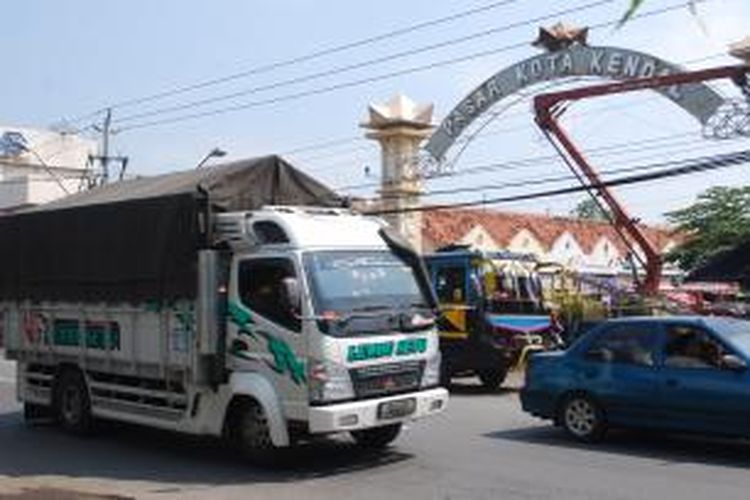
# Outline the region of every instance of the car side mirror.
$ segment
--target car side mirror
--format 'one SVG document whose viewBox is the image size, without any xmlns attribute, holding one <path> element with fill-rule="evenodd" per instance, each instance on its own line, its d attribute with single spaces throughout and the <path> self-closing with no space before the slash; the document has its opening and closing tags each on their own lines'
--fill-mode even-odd
<svg viewBox="0 0 750 500">
<path fill-rule="evenodd" d="M 301 291 L 299 281 L 293 277 L 287 277 L 282 279 L 283 289 L 283 296 L 284 306 L 297 315 L 301 312 Z"/>
<path fill-rule="evenodd" d="M 722 367 L 729 370 L 740 372 L 747 370 L 748 366 L 746 362 L 742 359 L 736 355 L 732 354 L 726 354 L 721 357 Z"/>
</svg>

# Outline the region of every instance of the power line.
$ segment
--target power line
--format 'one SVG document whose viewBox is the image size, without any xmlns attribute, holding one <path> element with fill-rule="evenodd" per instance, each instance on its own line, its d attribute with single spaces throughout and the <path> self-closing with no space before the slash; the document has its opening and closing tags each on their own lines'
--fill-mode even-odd
<svg viewBox="0 0 750 500">
<path fill-rule="evenodd" d="M 672 147 L 695 143 L 692 141 L 682 141 L 676 142 L 672 140 L 682 137 L 691 137 L 696 135 L 690 131 L 685 133 L 671 134 L 652 138 L 620 142 L 589 149 L 585 153 L 591 156 L 606 156 L 631 152 L 638 152 L 657 149 L 664 147 Z M 540 155 L 514 160 L 483 164 L 465 168 L 458 171 L 448 172 L 425 179 L 429 181 L 495 171 L 513 171 L 530 166 L 547 165 L 560 159 L 559 155 Z M 348 190 L 379 186 L 382 182 L 370 182 L 353 185 L 333 187 L 337 190 Z M 658 144 L 666 141 L 675 142 L 666 144 Z"/>
<path fill-rule="evenodd" d="M 283 151 L 278 154 L 285 155 L 290 155 L 307 151 L 312 151 L 329 149 L 336 146 L 353 142 L 365 141 L 366 139 L 360 135 L 354 135 L 313 143 Z M 620 105 L 613 105 L 601 106 L 575 116 L 582 116 L 591 114 L 595 112 L 607 112 L 617 109 L 635 106 L 631 103 Z M 527 128 L 526 126 L 521 126 L 497 130 L 477 136 L 474 140 L 482 140 L 489 136 L 500 135 L 500 133 L 513 132 Z M 693 64 L 710 60 L 725 56 L 725 52 L 718 52 L 707 56 L 679 62 L 678 64 Z M 519 116 L 529 116 L 527 111 L 513 113 L 503 115 L 504 118 L 513 118 Z M 457 143 L 463 139 L 458 139 Z M 634 105 L 640 105 L 640 102 Z M 658 99 L 655 96 L 654 100 Z M 315 159 L 319 158 L 316 155 Z"/>
<path fill-rule="evenodd" d="M 580 179 L 577 175 L 567 174 L 568 175 L 530 179 L 526 179 L 504 183 L 454 188 L 430 191 L 421 195 L 422 197 L 437 196 L 453 194 L 510 189 L 509 188 L 541 185 L 570 180 Z M 606 175 L 637 172 L 676 165 L 680 165 L 694 160 L 688 159 L 680 159 L 644 165 L 620 167 L 601 171 L 600 174 Z M 398 199 L 398 196 L 382 196 L 378 199 Z M 645 160 L 650 158 L 639 158 Z"/>
<path fill-rule="evenodd" d="M 260 66 L 246 70 L 181 86 L 144 96 L 116 102 L 107 107 L 114 109 L 133 106 L 174 96 L 213 86 L 290 66 L 368 45 L 428 28 L 441 25 L 489 11 L 518 2 L 520 0 L 502 0 L 486 5 L 458 12 L 454 14 L 422 22 L 351 42 Z M 100 113 L 104 110 L 100 110 L 73 121 L 78 121 Z"/>
<path fill-rule="evenodd" d="M 599 0 L 585 5 L 558 11 L 550 14 L 512 23 L 432 44 L 371 59 L 337 67 L 318 72 L 283 80 L 213 97 L 188 102 L 124 116 L 117 121 L 120 123 L 127 122 L 143 118 L 176 112 L 234 99 L 264 91 L 276 89 L 343 73 L 435 50 L 479 39 L 545 20 L 574 13 L 612 3 L 613 0 Z M 526 46 L 528 44 L 524 43 L 520 45 Z"/>
<path fill-rule="evenodd" d="M 557 189 L 494 198 L 447 204 L 437 204 L 399 209 L 372 211 L 367 213 L 379 215 L 417 212 L 474 207 L 553 197 L 587 191 L 601 187 L 616 187 L 649 182 L 725 168 L 750 162 L 750 149 L 723 155 L 718 155 L 696 159 L 686 165 L 656 172 L 652 172 L 619 178 L 595 184 L 588 184 Z"/>
<path fill-rule="evenodd" d="M 131 130 L 163 125 L 239 111 L 256 107 L 279 103 L 331 92 L 375 82 L 425 71 L 464 62 L 527 46 L 524 42 L 456 57 L 392 72 L 303 91 L 260 100 L 253 101 L 204 111 L 155 120 L 140 122 L 119 128 L 121 132 Z M 661 14 L 683 8 L 685 4 L 681 3 L 675 5 L 639 14 L 638 19 Z M 611 21 L 591 26 L 590 30 L 603 27 L 615 25 L 617 21 Z"/>
</svg>

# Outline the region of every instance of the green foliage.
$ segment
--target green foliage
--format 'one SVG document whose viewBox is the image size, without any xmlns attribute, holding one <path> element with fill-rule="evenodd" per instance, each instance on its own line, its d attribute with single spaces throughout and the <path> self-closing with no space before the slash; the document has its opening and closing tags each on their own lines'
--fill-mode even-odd
<svg viewBox="0 0 750 500">
<path fill-rule="evenodd" d="M 571 210 L 570 215 L 577 218 L 599 221 L 608 221 L 609 219 L 608 213 L 604 210 L 591 198 L 586 198 L 577 204 L 575 208 Z"/>
<path fill-rule="evenodd" d="M 644 0 L 630 0 L 630 4 L 628 9 L 622 17 L 618 22 L 618 27 L 622 26 L 629 21 L 641 6 L 644 2 Z"/>
<path fill-rule="evenodd" d="M 630 0 L 629 6 L 627 10 L 623 15 L 619 21 L 617 27 L 620 28 L 630 20 L 633 19 L 632 18 L 642 6 L 645 3 L 644 0 Z M 695 15 L 697 14 L 697 9 L 696 5 L 698 0 L 689 0 L 688 6 L 692 14 Z M 655 3 L 653 0 L 651 3 Z"/>
<path fill-rule="evenodd" d="M 750 238 L 750 186 L 743 187 L 713 187 L 698 196 L 697 202 L 685 208 L 665 214 L 676 229 L 688 235 L 688 239 L 681 245 L 667 255 L 667 260 L 679 263 L 680 267 L 686 270 L 694 269 L 716 253 L 734 247 Z"/>
</svg>

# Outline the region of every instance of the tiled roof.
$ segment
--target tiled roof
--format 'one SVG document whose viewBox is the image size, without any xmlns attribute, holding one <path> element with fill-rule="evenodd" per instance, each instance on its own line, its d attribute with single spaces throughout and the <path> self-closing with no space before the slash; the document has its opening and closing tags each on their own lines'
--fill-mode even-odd
<svg viewBox="0 0 750 500">
<path fill-rule="evenodd" d="M 447 209 L 423 213 L 423 237 L 429 245 L 437 247 L 457 242 L 473 228 L 478 225 L 484 228 L 498 245 L 506 247 L 515 236 L 523 229 L 530 231 L 547 252 L 562 233 L 568 232 L 575 238 L 584 252 L 591 253 L 599 240 L 604 236 L 616 246 L 619 252 L 624 255 L 626 251 L 625 247 L 617 233 L 609 223 L 566 217 L 536 214 L 486 210 Z M 655 247 L 661 250 L 671 241 L 680 242 L 684 237 L 666 227 L 642 226 L 647 236 Z"/>
</svg>

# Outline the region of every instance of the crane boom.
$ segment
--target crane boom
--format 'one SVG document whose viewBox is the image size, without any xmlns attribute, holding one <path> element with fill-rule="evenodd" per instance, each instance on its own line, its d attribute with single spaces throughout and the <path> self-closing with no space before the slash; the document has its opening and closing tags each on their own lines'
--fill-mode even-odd
<svg viewBox="0 0 750 500">
<path fill-rule="evenodd" d="M 583 175 L 608 207 L 612 215 L 612 222 L 618 232 L 627 234 L 643 253 L 645 259 L 646 277 L 639 286 L 641 292 L 651 295 L 658 293 L 662 268 L 662 261 L 660 253 L 634 219 L 628 213 L 609 188 L 604 184 L 596 171 L 583 154 L 576 146 L 558 120 L 565 110 L 561 107 L 564 103 L 608 95 L 620 94 L 643 90 L 729 78 L 745 91 L 747 87 L 747 76 L 750 72 L 750 65 L 733 65 L 702 70 L 633 79 L 620 82 L 602 84 L 536 95 L 534 99 L 534 107 L 537 124 L 556 148 L 566 162 L 579 170 L 576 175 Z"/>
</svg>

